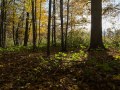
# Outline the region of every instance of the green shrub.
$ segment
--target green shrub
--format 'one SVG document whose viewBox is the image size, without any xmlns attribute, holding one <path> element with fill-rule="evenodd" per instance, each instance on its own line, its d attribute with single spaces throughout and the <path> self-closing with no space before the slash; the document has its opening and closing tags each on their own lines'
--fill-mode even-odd
<svg viewBox="0 0 120 90">
<path fill-rule="evenodd" d="M 82 50 L 81 49 L 78 53 L 74 53 L 71 55 L 71 59 L 69 60 L 82 60 L 83 58 L 87 58 L 87 54 Z"/>
<path fill-rule="evenodd" d="M 80 54 L 78 53 L 73 53 L 71 57 L 71 60 L 80 60 L 81 58 L 80 59 Z"/>
<path fill-rule="evenodd" d="M 96 67 L 98 69 L 101 71 L 106 72 L 111 72 L 113 70 L 111 66 L 110 68 L 110 65 L 108 63 L 105 63 L 101 64 L 97 64 Z"/>
<path fill-rule="evenodd" d="M 66 54 L 62 52 L 57 53 L 59 54 L 55 54 L 55 59 L 60 60 L 64 60 L 67 55 L 68 54 Z"/>
<path fill-rule="evenodd" d="M 119 55 L 115 55 L 117 56 L 114 56 L 115 60 L 120 60 L 120 56 Z"/>
<path fill-rule="evenodd" d="M 89 44 L 89 35 L 86 31 L 85 33 L 85 30 L 73 30 L 69 32 L 68 35 L 68 46 L 73 47 L 80 47 L 80 43 L 81 44 L 84 46 L 88 46 Z"/>
</svg>

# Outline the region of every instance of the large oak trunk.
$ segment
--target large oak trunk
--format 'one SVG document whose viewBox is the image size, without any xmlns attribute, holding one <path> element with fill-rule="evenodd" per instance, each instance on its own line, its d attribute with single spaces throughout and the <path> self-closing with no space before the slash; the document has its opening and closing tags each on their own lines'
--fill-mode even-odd
<svg viewBox="0 0 120 90">
<path fill-rule="evenodd" d="M 105 48 L 102 41 L 102 0 L 96 0 L 98 1 L 94 0 L 91 0 L 91 33 L 90 48 L 88 49 L 97 49 L 98 48 L 105 49 Z"/>
</svg>

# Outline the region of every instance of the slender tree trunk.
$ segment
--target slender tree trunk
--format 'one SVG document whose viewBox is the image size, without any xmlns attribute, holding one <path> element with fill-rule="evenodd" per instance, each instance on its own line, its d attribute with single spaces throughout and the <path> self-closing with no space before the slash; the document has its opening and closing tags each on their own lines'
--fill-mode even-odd
<svg viewBox="0 0 120 90">
<path fill-rule="evenodd" d="M 3 43 L 2 39 L 3 41 L 3 28 L 4 30 L 3 25 L 4 20 L 3 22 L 4 14 L 4 3 L 3 5 L 4 0 L 1 0 L 1 22 L 0 35 L 0 47 L 2 47 L 3 46 L 2 41 Z"/>
<path fill-rule="evenodd" d="M 19 21 L 15 34 L 15 45 L 18 46 L 19 44 L 19 31 L 20 23 Z"/>
<path fill-rule="evenodd" d="M 26 23 L 26 27 L 25 32 L 24 36 L 25 34 L 24 39 L 24 46 L 27 46 L 28 42 L 28 40 L 29 36 L 28 38 L 29 34 L 28 36 L 29 31 L 28 33 L 29 29 L 29 13 L 27 11 Z"/>
<path fill-rule="evenodd" d="M 69 19 L 69 0 L 68 0 L 67 5 L 67 20 L 66 29 L 65 42 L 65 49 L 67 52 L 67 39 L 68 31 Z"/>
<path fill-rule="evenodd" d="M 35 0 L 35 32 L 36 42 L 37 40 L 37 0 Z"/>
<path fill-rule="evenodd" d="M 0 3 L 0 8 L 1 6 L 0 10 L 1 14 L 0 19 L 0 47 L 2 47 L 2 0 Z"/>
<path fill-rule="evenodd" d="M 6 2 L 7 1 L 3 0 L 1 2 L 1 29 L 0 36 L 1 34 L 0 39 L 1 43 L 0 41 L 0 46 L 4 48 L 5 47 L 6 39 L 6 23 L 5 25 L 6 21 Z"/>
<path fill-rule="evenodd" d="M 63 25 L 63 0 L 60 0 L 60 12 L 61 24 L 61 48 L 63 52 L 64 50 L 64 38 Z"/>
<path fill-rule="evenodd" d="M 56 0 L 53 0 L 53 31 L 54 35 L 53 33 L 54 37 L 53 35 L 54 38 L 53 41 L 54 39 L 53 44 L 55 47 L 56 45 Z"/>
<path fill-rule="evenodd" d="M 33 34 L 33 50 L 37 49 L 36 48 L 36 28 L 35 15 L 35 4 L 34 0 L 31 0 L 32 6 L 32 22 Z"/>
<path fill-rule="evenodd" d="M 13 0 L 13 24 L 12 28 L 13 40 L 14 46 L 15 44 L 15 5 L 14 7 L 15 3 L 15 0 Z"/>
<path fill-rule="evenodd" d="M 105 49 L 104 44 L 103 46 L 102 35 L 102 0 L 96 0 L 98 1 L 94 0 L 91 0 L 91 37 L 89 50 L 92 49 L 97 49 L 98 48 Z"/>
<path fill-rule="evenodd" d="M 4 0 L 2 0 L 2 4 L 1 17 L 1 45 L 3 48 L 3 36 L 4 24 Z"/>
<path fill-rule="evenodd" d="M 72 23 L 73 19 L 73 12 L 71 10 L 71 46 L 73 46 L 73 32 L 74 34 L 73 29 L 73 21 Z M 72 8 L 72 7 L 71 6 L 71 8 Z"/>
<path fill-rule="evenodd" d="M 52 18 L 52 45 L 54 45 L 54 23 L 53 14 L 51 18 Z"/>
<path fill-rule="evenodd" d="M 48 19 L 48 27 L 47 40 L 47 56 L 50 56 L 50 35 L 51 23 L 51 0 L 49 0 L 49 12 L 48 16 L 49 14 Z"/>
<path fill-rule="evenodd" d="M 8 0 L 5 0 L 4 3 L 4 25 L 3 38 L 3 48 L 7 47 L 6 46 L 6 28 L 7 30 L 6 25 L 7 13 L 6 9 L 7 1 Z"/>
<path fill-rule="evenodd" d="M 41 38 L 41 34 L 40 36 L 41 32 L 41 17 L 42 13 L 41 15 L 42 9 L 42 0 L 40 0 L 40 11 L 39 24 L 39 35 L 38 42 L 38 46 L 41 42 L 41 39 L 40 41 Z"/>
<path fill-rule="evenodd" d="M 19 30 L 21 29 L 18 29 L 22 26 L 23 28 L 24 15 L 24 9 L 23 12 L 19 18 L 20 20 L 18 23 L 18 24 L 15 34 L 15 44 L 16 46 L 20 45 L 20 41 Z"/>
</svg>

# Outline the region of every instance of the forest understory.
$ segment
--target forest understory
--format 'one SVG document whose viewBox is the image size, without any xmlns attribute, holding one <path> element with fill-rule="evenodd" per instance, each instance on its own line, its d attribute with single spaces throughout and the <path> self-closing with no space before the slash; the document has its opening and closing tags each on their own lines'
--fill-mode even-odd
<svg viewBox="0 0 120 90">
<path fill-rule="evenodd" d="M 120 0 L 0 0 L 0 90 L 120 90 Z"/>
<path fill-rule="evenodd" d="M 75 56 L 71 54 L 74 54 L 80 52 L 77 50 L 73 51 L 67 51 L 70 53 L 61 53 L 55 54 L 53 52 L 50 58 L 46 58 L 45 53 L 42 52 L 44 51 L 38 51 L 34 52 L 25 50 L 26 51 L 12 52 L 5 52 L 5 51 L 0 53 L 0 89 L 3 90 L 20 90 L 24 89 L 29 90 L 120 90 L 120 52 L 114 49 L 110 49 L 106 51 L 91 51 L 81 50 L 85 55 L 81 55 L 83 53 L 79 53 L 81 54 L 77 56 L 78 60 L 71 60 L 67 58 L 70 56 Z"/>
</svg>

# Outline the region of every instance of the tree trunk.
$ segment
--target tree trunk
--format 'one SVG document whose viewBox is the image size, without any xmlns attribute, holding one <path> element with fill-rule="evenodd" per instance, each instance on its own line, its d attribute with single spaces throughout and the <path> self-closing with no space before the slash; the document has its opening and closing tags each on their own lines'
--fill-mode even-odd
<svg viewBox="0 0 120 90">
<path fill-rule="evenodd" d="M 3 37 L 4 25 L 4 0 L 2 0 L 1 5 L 1 47 L 3 47 Z"/>
<path fill-rule="evenodd" d="M 15 45 L 18 46 L 19 44 L 19 32 L 20 22 L 18 22 L 18 24 L 15 34 Z"/>
<path fill-rule="evenodd" d="M 6 3 L 7 1 L 6 0 L 2 0 L 1 3 L 1 24 L 0 37 L 0 47 L 5 48 L 6 44 Z"/>
<path fill-rule="evenodd" d="M 28 33 L 29 29 L 29 13 L 27 12 L 26 22 L 26 26 L 24 39 L 24 46 L 27 46 L 28 42 L 28 38 L 29 34 L 28 36 L 29 31 Z"/>
<path fill-rule="evenodd" d="M 37 41 L 37 0 L 33 0 L 35 1 L 35 14 L 34 12 L 35 16 L 34 14 L 35 18 L 35 36 Z"/>
<path fill-rule="evenodd" d="M 64 38 L 63 25 L 63 0 L 60 0 L 60 13 L 61 25 L 61 50 L 64 51 Z"/>
<path fill-rule="evenodd" d="M 13 25 L 12 28 L 13 40 L 14 46 L 15 44 L 15 25 L 14 27 L 15 23 L 15 9 L 14 4 L 15 6 L 15 0 L 13 0 L 13 23 L 12 21 Z"/>
<path fill-rule="evenodd" d="M 103 46 L 102 35 L 102 0 L 96 0 L 98 1 L 94 0 L 91 0 L 91 37 L 89 50 L 92 49 L 99 49 L 97 48 L 105 49 L 104 44 Z"/>
<path fill-rule="evenodd" d="M 4 3 L 4 25 L 3 38 L 3 48 L 7 47 L 6 46 L 6 28 L 7 30 L 6 25 L 7 13 L 6 9 L 7 1 L 8 0 L 5 0 Z"/>
<path fill-rule="evenodd" d="M 54 39 L 53 44 L 55 47 L 56 45 L 56 0 L 53 0 L 53 29 L 54 35 L 53 33 L 54 37 L 53 35 L 54 38 L 53 41 Z"/>
<path fill-rule="evenodd" d="M 1 13 L 0 18 L 0 47 L 2 47 L 2 2 L 1 0 L 0 7 L 1 7 L 0 10 Z"/>
<path fill-rule="evenodd" d="M 52 18 L 52 31 L 51 29 L 52 33 L 51 31 L 52 35 L 52 45 L 54 45 L 54 21 L 53 14 L 51 18 Z"/>
<path fill-rule="evenodd" d="M 48 23 L 48 27 L 47 40 L 47 56 L 50 56 L 50 35 L 51 23 L 51 0 L 49 0 L 49 10 Z"/>
<path fill-rule="evenodd" d="M 39 24 L 39 35 L 38 42 L 38 46 L 41 42 L 41 39 L 40 41 L 41 37 L 41 18 L 42 6 L 42 0 L 40 0 L 40 11 Z"/>
<path fill-rule="evenodd" d="M 32 22 L 33 34 L 33 50 L 37 49 L 36 48 L 36 28 L 35 15 L 35 4 L 34 0 L 31 0 L 32 8 Z"/>
<path fill-rule="evenodd" d="M 67 5 L 67 20 L 66 29 L 65 42 L 65 51 L 67 51 L 67 38 L 68 30 L 69 18 L 69 0 L 68 0 Z"/>
</svg>

